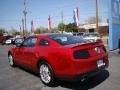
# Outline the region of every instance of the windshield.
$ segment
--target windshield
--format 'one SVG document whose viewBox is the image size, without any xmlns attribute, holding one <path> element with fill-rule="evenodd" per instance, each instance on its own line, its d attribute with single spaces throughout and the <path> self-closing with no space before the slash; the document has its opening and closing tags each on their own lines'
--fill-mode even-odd
<svg viewBox="0 0 120 90">
<path fill-rule="evenodd" d="M 62 45 L 66 45 L 78 43 L 85 43 L 87 41 L 82 39 L 82 38 L 75 36 L 63 34 L 58 34 L 60 35 L 49 35 L 48 37 L 53 40 L 57 42 Z"/>
</svg>

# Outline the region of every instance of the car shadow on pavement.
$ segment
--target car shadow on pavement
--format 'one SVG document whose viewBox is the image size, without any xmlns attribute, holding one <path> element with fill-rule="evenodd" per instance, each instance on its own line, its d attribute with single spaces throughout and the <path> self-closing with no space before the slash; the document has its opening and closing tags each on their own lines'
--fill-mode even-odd
<svg viewBox="0 0 120 90">
<path fill-rule="evenodd" d="M 95 76 L 87 79 L 83 82 L 79 81 L 80 82 L 73 82 L 61 81 L 59 82 L 59 86 L 64 87 L 62 88 L 67 88 L 75 90 L 86 90 L 91 89 L 97 86 L 106 80 L 109 76 L 109 72 L 107 70 L 103 70 L 102 72 Z"/>
<path fill-rule="evenodd" d="M 75 90 L 86 90 L 91 89 L 97 86 L 103 82 L 108 78 L 109 78 L 109 74 L 110 75 L 108 71 L 109 70 L 104 70 L 102 71 L 95 76 L 87 79 L 86 80 L 82 82 L 81 81 L 75 82 L 70 81 L 72 82 L 68 81 L 60 80 L 58 80 L 58 82 L 53 86 L 50 87 L 55 88 L 59 86 L 61 87 L 70 89 Z M 35 73 L 25 69 L 21 67 L 17 67 L 25 71 L 26 72 L 31 74 L 38 78 L 39 78 L 39 75 Z"/>
<path fill-rule="evenodd" d="M 24 72 L 31 75 L 35 75 L 34 76 L 39 78 L 39 74 L 38 73 L 31 70 L 25 67 L 19 66 L 17 65 L 16 67 L 20 69 Z"/>
</svg>

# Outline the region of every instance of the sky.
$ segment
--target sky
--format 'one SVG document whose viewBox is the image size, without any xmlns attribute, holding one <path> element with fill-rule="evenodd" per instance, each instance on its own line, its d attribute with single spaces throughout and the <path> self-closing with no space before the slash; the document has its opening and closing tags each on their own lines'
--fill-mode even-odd
<svg viewBox="0 0 120 90">
<path fill-rule="evenodd" d="M 57 27 L 58 24 L 62 21 L 61 18 L 61 12 L 63 12 L 63 22 L 66 24 L 74 22 L 73 19 L 73 11 L 77 6 L 79 9 L 79 15 L 80 19 L 79 23 L 81 24 L 85 23 L 88 19 L 90 17 L 96 16 L 95 15 L 95 0 L 26 0 L 27 12 L 27 28 L 30 29 L 31 27 L 30 21 L 31 22 L 33 19 L 34 23 L 34 28 L 43 27 L 47 28 L 49 14 L 51 17 L 52 27 Z M 15 29 L 19 29 L 20 26 L 22 26 L 22 22 L 24 6 L 24 0 L 0 0 L 0 28 L 5 28 L 3 29 L 9 30 L 14 28 Z M 99 17 L 105 22 L 108 17 L 108 1 L 110 0 L 98 0 L 99 6 Z"/>
</svg>

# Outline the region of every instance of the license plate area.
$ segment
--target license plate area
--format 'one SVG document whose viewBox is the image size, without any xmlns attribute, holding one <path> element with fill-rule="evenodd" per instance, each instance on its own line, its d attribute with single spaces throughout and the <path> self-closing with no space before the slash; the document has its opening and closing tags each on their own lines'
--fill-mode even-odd
<svg viewBox="0 0 120 90">
<path fill-rule="evenodd" d="M 97 62 L 97 66 L 98 68 L 105 65 L 104 61 L 102 60 L 98 60 Z"/>
</svg>

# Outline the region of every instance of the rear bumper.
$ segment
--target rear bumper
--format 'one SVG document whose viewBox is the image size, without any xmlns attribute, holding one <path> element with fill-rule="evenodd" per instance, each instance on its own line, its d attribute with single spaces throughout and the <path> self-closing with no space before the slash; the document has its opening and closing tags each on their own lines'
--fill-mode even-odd
<svg viewBox="0 0 120 90">
<path fill-rule="evenodd" d="M 69 77 L 70 78 L 66 77 L 68 78 L 62 78 L 63 80 L 72 81 L 80 81 L 80 80 L 92 77 L 98 74 L 103 70 L 105 70 L 108 66 L 109 65 L 104 65 L 106 66 L 103 66 L 99 68 L 85 72 L 78 74 L 71 78 Z"/>
<path fill-rule="evenodd" d="M 78 76 L 77 74 L 74 78 L 71 79 L 75 81 L 80 80 L 84 78 L 88 78 L 94 76 L 99 73 L 103 70 L 105 70 L 105 68 L 109 67 L 107 66 L 102 66 L 102 67 L 89 71 L 82 73 L 81 72 Z"/>
</svg>

